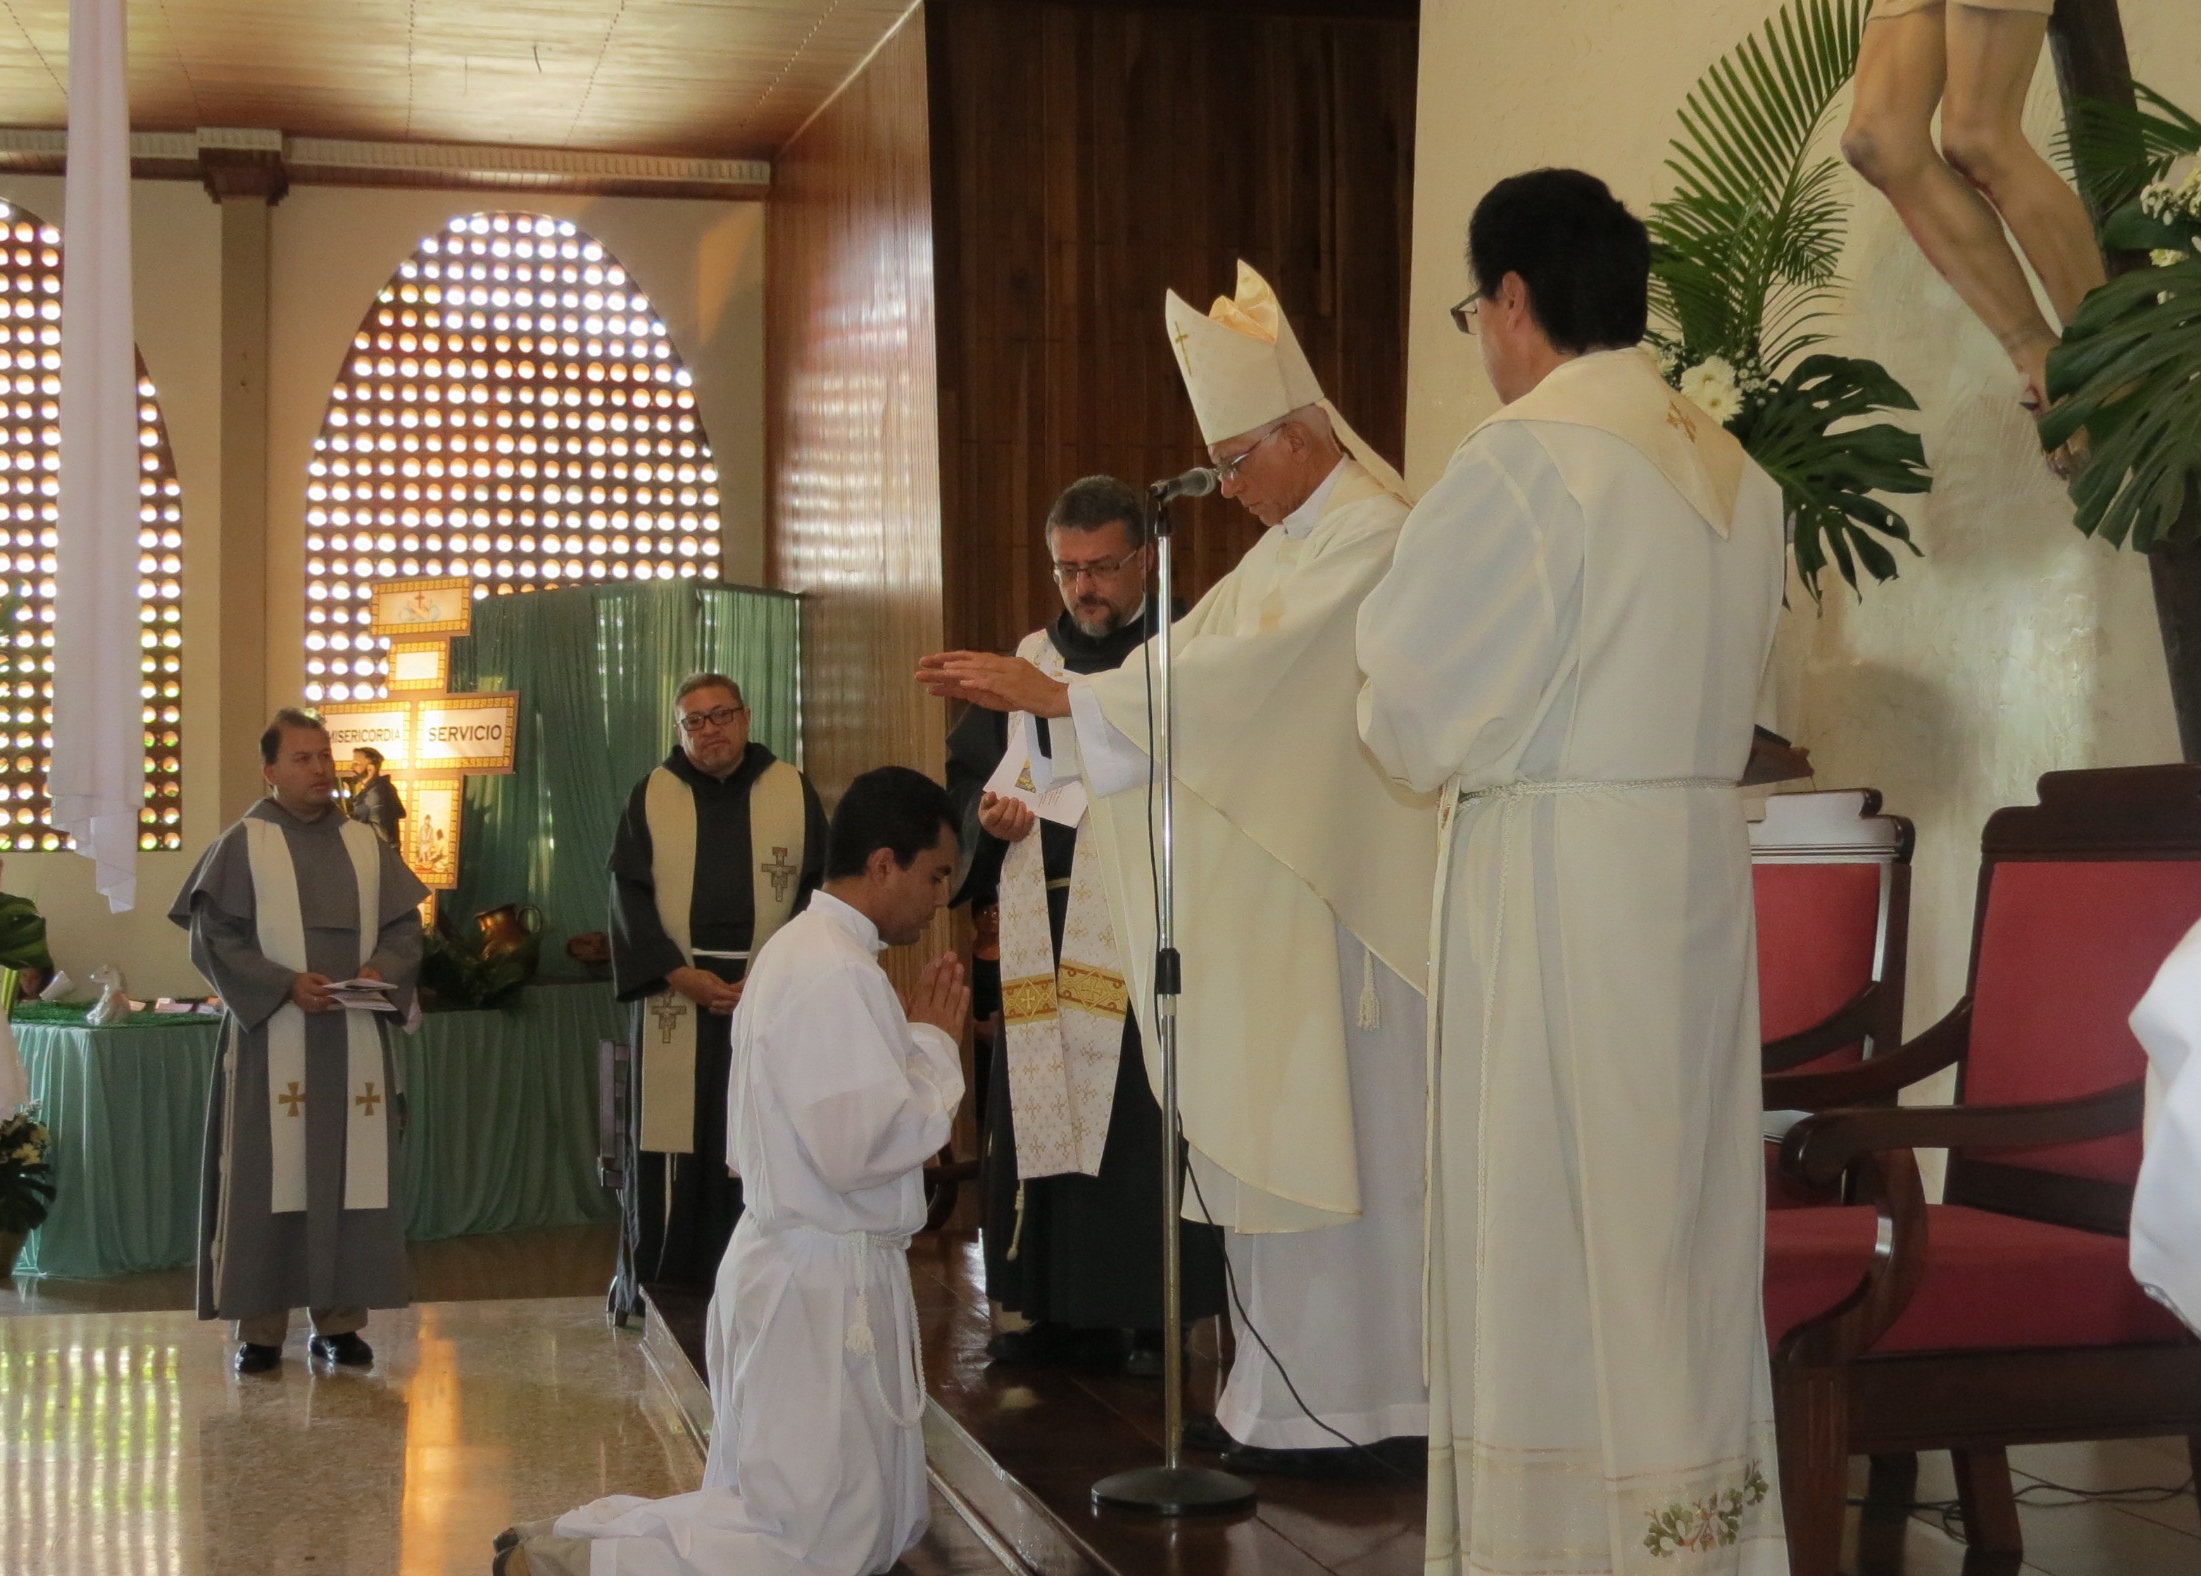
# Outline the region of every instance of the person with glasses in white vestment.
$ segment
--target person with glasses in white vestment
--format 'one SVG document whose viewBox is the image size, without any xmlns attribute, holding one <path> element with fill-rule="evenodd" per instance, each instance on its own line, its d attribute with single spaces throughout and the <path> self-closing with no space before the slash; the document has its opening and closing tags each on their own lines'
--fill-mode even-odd
<svg viewBox="0 0 2201 1576">
<path fill-rule="evenodd" d="M 1430 1572 L 1786 1573 L 1761 1286 L 1764 1213 L 1752 879 L 1739 792 L 1785 579 L 1782 491 L 1731 435 L 1669 386 L 1644 348 L 1650 251 L 1644 226 L 1592 175 L 1541 169 L 1494 186 L 1467 229 L 1475 294 L 1457 308 L 1505 405 L 1470 434 L 1403 526 L 1392 570 L 1359 611 L 1363 737 L 1389 772 L 1415 791 L 1440 791 L 1444 819 L 1436 899 L 1430 1268 L 1431 1471 L 1426 1551 Z"/>
<path fill-rule="evenodd" d="M 1321 1477 L 1419 1476 L 1426 1420 L 1421 1331 L 1426 936 L 1435 844 L 1434 799 L 1394 785 L 1356 737 L 1353 625 L 1361 600 L 1385 573 L 1408 504 L 1403 482 L 1329 403 L 1267 280 L 1241 262 L 1236 291 L 1203 314 L 1170 292 L 1164 322 L 1222 490 L 1269 529 L 1176 627 L 1177 923 L 1184 968 L 1180 1100 L 1190 1154 L 1187 1214 L 1223 1225 L 1241 1318 L 1233 1365 L 1213 1419 L 1195 1419 L 1185 1437 L 1241 1471 Z M 937 695 L 1074 723 L 1056 730 L 1052 775 L 1083 774 L 1114 927 L 1139 1003 L 1151 1002 L 1156 930 L 1150 837 L 1150 676 L 1143 652 L 1112 671 L 1054 679 L 1025 660 L 957 651 L 926 659 L 918 677 Z"/>
</svg>

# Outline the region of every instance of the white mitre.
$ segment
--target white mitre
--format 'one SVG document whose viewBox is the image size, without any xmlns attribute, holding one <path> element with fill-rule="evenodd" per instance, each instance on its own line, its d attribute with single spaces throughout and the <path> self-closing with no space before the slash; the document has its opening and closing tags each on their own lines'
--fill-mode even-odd
<svg viewBox="0 0 2201 1576">
<path fill-rule="evenodd" d="M 1325 411 L 1339 444 L 1389 491 L 1411 504 L 1412 500 L 1396 470 L 1357 435 L 1325 395 L 1269 283 L 1243 260 L 1239 261 L 1236 297 L 1218 297 L 1207 314 L 1199 313 L 1173 291 L 1165 291 L 1165 320 L 1170 341 L 1205 441 L 1211 446 L 1246 434 L 1310 405 Z"/>
</svg>

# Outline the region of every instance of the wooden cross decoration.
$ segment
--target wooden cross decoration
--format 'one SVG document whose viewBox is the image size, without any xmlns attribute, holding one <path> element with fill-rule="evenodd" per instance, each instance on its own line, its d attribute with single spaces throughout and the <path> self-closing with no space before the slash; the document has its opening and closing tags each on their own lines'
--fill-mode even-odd
<svg viewBox="0 0 2201 1576">
<path fill-rule="evenodd" d="M 370 1118 L 374 1117 L 378 1106 L 386 1097 L 379 1093 L 373 1080 L 364 1084 L 364 1093 L 355 1097 L 355 1103 L 365 1108 L 365 1114 Z"/>
<path fill-rule="evenodd" d="M 771 877 L 775 902 L 784 902 L 788 895 L 789 886 L 799 873 L 799 868 L 788 860 L 789 849 L 784 846 L 775 846 L 772 851 L 775 857 L 772 863 L 759 865 L 760 871 Z"/>
<path fill-rule="evenodd" d="M 277 1103 L 287 1106 L 287 1115 L 293 1118 L 299 1117 L 306 1097 L 299 1082 L 290 1081 L 285 1092 L 276 1096 Z"/>
<path fill-rule="evenodd" d="M 661 997 L 651 1003 L 650 1011 L 656 1019 L 660 1032 L 661 1043 L 671 1044 L 675 1034 L 686 1016 L 686 1004 Z"/>
</svg>

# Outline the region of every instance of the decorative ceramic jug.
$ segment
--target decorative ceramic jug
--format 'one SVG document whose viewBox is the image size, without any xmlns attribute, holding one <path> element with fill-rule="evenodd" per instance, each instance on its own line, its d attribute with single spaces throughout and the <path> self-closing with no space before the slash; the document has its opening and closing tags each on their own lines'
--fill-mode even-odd
<svg viewBox="0 0 2201 1576">
<path fill-rule="evenodd" d="M 481 955 L 485 960 L 499 957 L 516 950 L 541 929 L 543 916 L 535 905 L 510 903 L 475 915 L 482 937 Z"/>
</svg>

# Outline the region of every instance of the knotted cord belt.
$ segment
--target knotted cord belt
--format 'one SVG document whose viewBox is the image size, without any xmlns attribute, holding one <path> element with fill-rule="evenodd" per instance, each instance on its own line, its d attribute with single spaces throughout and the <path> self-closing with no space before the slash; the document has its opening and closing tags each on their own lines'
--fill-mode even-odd
<svg viewBox="0 0 2201 1576">
<path fill-rule="evenodd" d="M 869 1254 L 875 1250 L 889 1250 L 906 1254 L 912 1240 L 911 1234 L 833 1233 L 810 1225 L 792 1225 L 778 1229 L 791 1234 L 798 1232 L 827 1239 L 835 1244 L 844 1269 L 853 1282 L 856 1290 L 854 1313 L 844 1333 L 844 1351 L 873 1359 L 868 1366 L 874 1393 L 884 1414 L 901 1430 L 917 1429 L 922 1420 L 926 1397 L 917 1313 L 913 1293 L 905 1276 L 902 1288 L 902 1300 L 910 1334 L 908 1350 L 913 1400 L 910 1412 L 899 1412 L 886 1396 L 880 1370 L 881 1359 L 872 1329 L 870 1300 L 868 1294 Z"/>
</svg>

